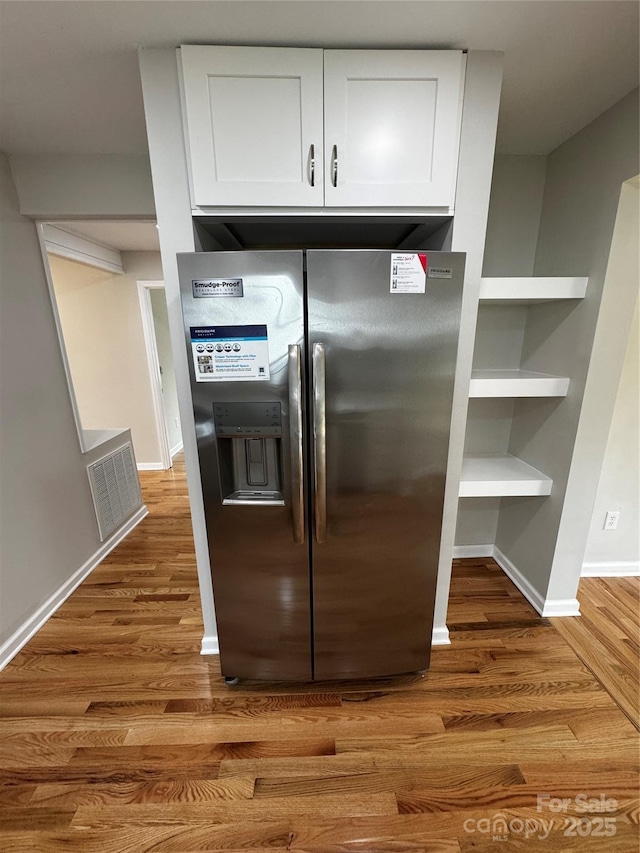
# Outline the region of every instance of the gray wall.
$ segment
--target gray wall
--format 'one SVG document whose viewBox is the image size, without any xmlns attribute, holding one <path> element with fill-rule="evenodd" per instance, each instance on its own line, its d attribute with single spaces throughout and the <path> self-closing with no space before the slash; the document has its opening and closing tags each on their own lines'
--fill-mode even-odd
<svg viewBox="0 0 640 853">
<path fill-rule="evenodd" d="M 181 252 L 194 252 L 195 242 L 189 190 L 185 144 L 181 113 L 178 71 L 175 49 L 141 49 L 139 56 L 151 166 L 156 204 L 169 324 L 176 374 L 178 378 L 178 396 L 185 460 L 204 625 L 203 652 L 218 653 L 218 643 L 204 511 L 195 432 L 195 426 L 188 373 L 176 255 Z"/>
<path fill-rule="evenodd" d="M 19 214 L 17 196 L 6 156 L 0 153 L 0 409 L 2 413 L 0 424 L 0 646 L 26 622 L 36 610 L 94 555 L 100 545 L 85 466 L 107 450 L 122 443 L 122 438 L 95 454 L 82 454 L 72 411 L 35 224 Z"/>
<path fill-rule="evenodd" d="M 446 618 L 459 503 L 459 484 L 463 458 L 469 386 L 473 357 L 473 345 L 491 186 L 491 167 L 493 162 L 502 78 L 503 55 L 497 52 L 485 51 L 470 51 L 467 57 L 454 218 L 451 233 L 451 251 L 465 253 L 466 257 L 459 340 L 451 423 L 434 618 L 434 636 L 439 643 L 447 633 Z"/>
<path fill-rule="evenodd" d="M 639 305 L 637 304 L 619 386 L 603 464 L 594 505 L 584 563 L 590 571 L 601 571 L 608 566 L 598 568 L 598 564 L 608 564 L 609 570 L 639 570 L 639 549 L 640 491 L 639 487 L 640 459 L 640 355 L 639 336 L 640 326 Z M 611 510 L 621 512 L 619 523 L 615 531 L 603 530 L 606 512 Z"/>
<path fill-rule="evenodd" d="M 147 155 L 89 154 L 23 154 L 10 157 L 11 167 L 20 202 L 20 213 L 37 218 L 58 218 L 66 216 L 82 217 L 90 215 L 145 218 L 156 218 L 149 160 Z"/>
<path fill-rule="evenodd" d="M 516 400 L 509 450 L 553 478 L 553 493 L 546 499 L 502 499 L 496 543 L 542 597 L 565 600 L 575 597 L 588 528 L 633 306 L 634 293 L 622 292 L 618 306 L 618 333 L 613 330 L 607 343 L 611 374 L 617 380 L 594 389 L 585 436 L 578 436 L 583 399 L 622 183 L 638 174 L 638 95 L 636 90 L 549 155 L 534 274 L 542 276 L 590 276 L 586 299 L 560 306 L 549 303 L 529 307 L 523 346 L 523 368 L 570 376 L 571 382 L 568 397 L 558 400 Z"/>
<path fill-rule="evenodd" d="M 483 276 L 530 276 L 533 271 L 546 172 L 546 157 L 530 155 L 497 155 L 495 159 L 483 267 Z"/>
<path fill-rule="evenodd" d="M 546 158 L 539 156 L 519 156 L 497 155 L 494 164 L 482 276 L 532 276 L 545 179 Z M 524 306 L 479 305 L 473 359 L 473 369 L 516 368 L 520 366 L 527 310 Z M 503 453 L 508 452 L 514 403 L 511 399 L 471 399 L 469 403 L 465 441 L 465 454 L 490 452 Z M 491 545 L 495 544 L 501 502 L 499 498 L 470 498 L 459 500 L 455 542 L 456 546 Z"/>
</svg>

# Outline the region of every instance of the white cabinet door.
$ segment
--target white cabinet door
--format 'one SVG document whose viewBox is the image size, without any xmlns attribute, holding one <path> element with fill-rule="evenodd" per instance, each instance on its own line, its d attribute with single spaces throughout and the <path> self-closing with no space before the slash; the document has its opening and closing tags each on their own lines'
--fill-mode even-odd
<svg viewBox="0 0 640 853">
<path fill-rule="evenodd" d="M 182 46 L 181 52 L 185 112 L 195 206 L 323 206 L 323 51 L 318 49 L 255 48 L 203 46 Z"/>
<path fill-rule="evenodd" d="M 327 50 L 324 55 L 325 99 L 325 206 L 453 206 L 454 199 L 464 72 L 464 57 L 461 51 L 357 51 Z"/>
</svg>

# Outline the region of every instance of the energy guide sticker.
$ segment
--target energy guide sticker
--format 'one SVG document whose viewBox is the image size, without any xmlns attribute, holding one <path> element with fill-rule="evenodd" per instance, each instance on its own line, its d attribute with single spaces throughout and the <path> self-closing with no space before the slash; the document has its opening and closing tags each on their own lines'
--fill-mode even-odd
<svg viewBox="0 0 640 853">
<path fill-rule="evenodd" d="M 394 294 L 413 293 L 425 293 L 428 259 L 426 253 L 391 253 L 390 283 L 390 293 Z"/>
<path fill-rule="evenodd" d="M 267 325 L 245 325 L 243 326 L 218 326 L 190 327 L 191 344 L 196 382 L 245 381 L 270 380 Z"/>
</svg>

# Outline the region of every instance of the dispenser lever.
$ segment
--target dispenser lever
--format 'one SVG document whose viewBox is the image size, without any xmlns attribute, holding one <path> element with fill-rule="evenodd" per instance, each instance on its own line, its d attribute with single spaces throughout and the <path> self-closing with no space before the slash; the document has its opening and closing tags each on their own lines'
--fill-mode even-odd
<svg viewBox="0 0 640 853">
<path fill-rule="evenodd" d="M 247 467 L 247 482 L 249 485 L 262 486 L 266 485 L 268 481 L 266 459 L 264 451 L 264 438 L 245 439 Z"/>
</svg>

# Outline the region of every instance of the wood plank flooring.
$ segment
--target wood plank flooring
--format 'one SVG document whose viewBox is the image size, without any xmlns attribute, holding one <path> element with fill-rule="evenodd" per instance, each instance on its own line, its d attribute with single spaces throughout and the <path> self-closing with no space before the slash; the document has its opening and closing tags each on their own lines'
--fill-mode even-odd
<svg viewBox="0 0 640 853">
<path fill-rule="evenodd" d="M 10 851 L 67 851 L 123 853 L 215 850 L 284 853 L 482 853 L 486 851 L 636 851 L 638 847 L 638 746 L 632 678 L 637 671 L 637 584 L 633 581 L 587 584 L 583 621 L 541 619 L 491 560 L 455 561 L 449 617 L 452 645 L 436 648 L 427 675 L 303 685 L 244 683 L 230 690 L 222 682 L 216 658 L 198 654 L 202 630 L 184 471 L 179 462 L 172 471 L 143 473 L 142 482 L 150 515 L 93 573 L 0 675 L 0 849 Z M 582 798 L 593 798 L 590 811 L 581 811 Z"/>
<path fill-rule="evenodd" d="M 609 692 L 636 727 L 640 730 L 640 684 L 638 662 L 640 638 L 639 616 L 640 612 L 640 579 L 636 577 L 606 579 L 600 578 L 584 578 L 580 581 L 578 597 L 581 604 L 581 619 L 553 619 L 552 623 L 556 629 Z"/>
</svg>

